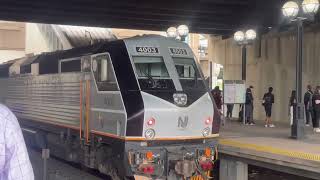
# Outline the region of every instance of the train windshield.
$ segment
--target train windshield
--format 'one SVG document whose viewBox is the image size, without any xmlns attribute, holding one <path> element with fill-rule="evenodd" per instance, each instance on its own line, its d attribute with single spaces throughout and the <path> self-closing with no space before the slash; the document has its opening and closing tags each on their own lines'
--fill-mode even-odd
<svg viewBox="0 0 320 180">
<path fill-rule="evenodd" d="M 191 90 L 205 91 L 205 89 L 206 89 L 203 81 L 201 77 L 197 67 L 193 59 L 189 58 L 172 57 L 179 77 L 181 85 L 184 91 Z"/>
<path fill-rule="evenodd" d="M 169 74 L 162 57 L 158 57 L 136 56 L 132 58 L 135 65 L 136 73 L 137 74 L 141 90 L 175 90 L 174 85 L 172 80 L 169 75 Z"/>
</svg>

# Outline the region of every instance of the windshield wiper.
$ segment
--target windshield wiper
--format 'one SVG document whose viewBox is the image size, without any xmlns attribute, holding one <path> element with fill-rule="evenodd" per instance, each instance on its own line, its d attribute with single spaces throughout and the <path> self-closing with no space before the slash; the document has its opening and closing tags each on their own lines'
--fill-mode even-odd
<svg viewBox="0 0 320 180">
<path fill-rule="evenodd" d="M 193 67 L 195 71 L 194 72 L 194 87 L 197 87 L 198 82 L 198 78 L 196 70 L 198 70 L 193 66 L 191 67 Z"/>
<path fill-rule="evenodd" d="M 144 74 L 146 77 L 147 75 L 147 77 L 151 82 L 152 84 L 151 85 L 152 87 L 150 88 L 154 88 L 155 84 L 155 81 L 151 75 L 145 72 L 140 69 L 140 72 Z"/>
</svg>

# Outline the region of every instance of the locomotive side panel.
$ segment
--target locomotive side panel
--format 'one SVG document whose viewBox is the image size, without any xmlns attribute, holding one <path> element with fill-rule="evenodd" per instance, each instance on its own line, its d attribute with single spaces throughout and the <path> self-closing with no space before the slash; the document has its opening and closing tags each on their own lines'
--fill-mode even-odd
<svg viewBox="0 0 320 180">
<path fill-rule="evenodd" d="M 77 128 L 79 124 L 79 97 L 80 81 L 83 76 L 79 73 L 69 73 L 67 74 L 59 74 L 49 75 L 31 76 L 11 78 L 8 79 L 8 94 L 6 100 L 7 105 L 16 115 L 20 119 L 26 119 L 69 126 Z"/>
<path fill-rule="evenodd" d="M 92 131 L 96 131 L 106 133 L 108 133 L 119 136 L 125 136 L 125 128 L 126 114 L 123 106 L 122 101 L 121 95 L 119 91 L 111 92 L 107 92 L 100 94 L 95 90 L 91 94 L 92 99 L 91 104 L 91 119 L 90 128 Z M 92 88 L 96 88 L 93 85 Z"/>
<path fill-rule="evenodd" d="M 7 89 L 8 85 L 6 84 L 8 84 L 8 80 L 4 78 L 0 78 L 0 85 L 1 83 L 0 92 L 0 103 L 4 103 L 3 104 L 5 103 L 5 98 L 6 100 L 8 90 Z"/>
<path fill-rule="evenodd" d="M 121 136 L 125 136 L 126 118 L 126 113 L 123 102 L 121 94 L 119 88 L 110 54 L 108 52 L 92 55 L 91 63 L 91 67 L 92 71 L 91 74 L 93 80 L 91 82 L 91 87 L 92 91 L 90 91 L 91 96 L 90 105 L 90 114 L 91 119 L 90 124 L 90 129 L 94 132 L 103 133 L 107 133 L 112 135 Z"/>
</svg>

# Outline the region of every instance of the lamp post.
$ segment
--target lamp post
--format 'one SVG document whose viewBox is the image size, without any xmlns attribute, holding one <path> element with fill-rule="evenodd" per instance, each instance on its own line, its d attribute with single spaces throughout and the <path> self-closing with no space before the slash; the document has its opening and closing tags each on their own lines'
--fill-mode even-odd
<svg viewBox="0 0 320 180">
<path fill-rule="evenodd" d="M 236 43 L 242 47 L 242 80 L 246 81 L 246 57 L 247 45 L 251 44 L 256 38 L 256 32 L 252 29 L 248 29 L 250 30 L 245 31 L 245 33 L 242 31 L 237 31 L 234 35 L 234 39 Z"/>
<path fill-rule="evenodd" d="M 184 25 L 179 25 L 177 28 L 173 27 L 168 28 L 167 31 L 167 37 L 171 38 L 175 38 L 177 40 L 185 41 L 185 39 L 188 35 L 189 34 L 189 30 L 188 26 Z"/>
<path fill-rule="evenodd" d="M 302 101 L 302 77 L 303 55 L 303 21 L 309 20 L 313 20 L 314 16 L 317 12 L 319 8 L 319 0 L 304 0 L 300 6 L 294 1 L 289 1 L 284 4 L 282 8 L 282 12 L 284 16 L 288 19 L 290 23 L 295 23 L 297 28 L 296 55 L 296 90 L 297 104 L 294 111 L 293 119 L 293 123 L 291 127 L 291 137 L 295 139 L 301 139 L 305 136 L 304 127 L 304 104 Z M 301 10 L 302 7 L 302 12 Z"/>
<path fill-rule="evenodd" d="M 246 81 L 246 63 L 247 65 L 246 59 L 247 45 L 251 44 L 255 39 L 256 37 L 256 32 L 252 29 L 250 29 L 244 32 L 242 31 L 238 31 L 234 33 L 234 39 L 236 43 L 242 47 L 242 80 L 245 81 Z M 243 103 L 243 123 L 244 125 L 246 121 L 245 110 L 246 112 L 245 106 Z"/>
</svg>

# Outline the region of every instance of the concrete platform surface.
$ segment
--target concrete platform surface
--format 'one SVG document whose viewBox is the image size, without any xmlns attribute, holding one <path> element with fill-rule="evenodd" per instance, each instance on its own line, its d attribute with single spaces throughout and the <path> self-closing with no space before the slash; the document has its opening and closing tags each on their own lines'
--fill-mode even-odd
<svg viewBox="0 0 320 180">
<path fill-rule="evenodd" d="M 291 169 L 297 173 L 312 173 L 307 177 L 313 177 L 319 174 L 319 180 L 320 178 L 320 135 L 313 132 L 311 127 L 306 127 L 306 138 L 302 140 L 295 140 L 290 138 L 290 127 L 285 125 L 278 125 L 274 128 L 265 128 L 263 124 L 258 124 L 254 126 L 249 126 L 233 121 L 227 121 L 225 126 L 222 126 L 220 131 L 219 150 L 222 154 L 232 157 L 245 159 L 252 163 L 256 163 L 260 162 L 268 164 L 270 168 L 276 169 L 279 168 L 287 168 L 286 173 Z M 272 165 L 276 165 L 273 168 Z"/>
</svg>

